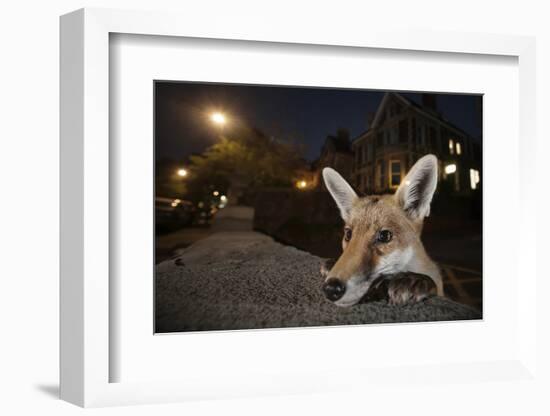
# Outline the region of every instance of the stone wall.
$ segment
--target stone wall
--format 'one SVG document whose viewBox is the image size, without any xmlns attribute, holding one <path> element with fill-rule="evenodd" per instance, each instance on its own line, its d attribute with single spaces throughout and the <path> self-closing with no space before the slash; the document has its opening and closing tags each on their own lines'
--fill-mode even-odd
<svg viewBox="0 0 550 416">
<path fill-rule="evenodd" d="M 305 250 L 322 257 L 335 257 L 341 252 L 340 244 L 343 224 L 335 204 L 328 192 L 314 191 L 283 190 L 279 189 L 271 190 L 267 189 L 257 193 L 255 201 L 254 229 L 266 233 L 279 241 Z"/>
<path fill-rule="evenodd" d="M 291 245 L 322 257 L 338 257 L 341 253 L 341 243 L 343 224 L 335 203 L 327 191 L 306 191 L 278 189 L 267 189 L 258 192 L 255 199 L 254 229 L 265 233 L 286 244 Z M 480 203 L 472 198 L 459 197 L 440 194 L 436 195 L 432 204 L 431 215 L 425 221 L 423 237 L 432 241 L 437 241 L 458 235 L 481 235 L 480 209 Z"/>
</svg>

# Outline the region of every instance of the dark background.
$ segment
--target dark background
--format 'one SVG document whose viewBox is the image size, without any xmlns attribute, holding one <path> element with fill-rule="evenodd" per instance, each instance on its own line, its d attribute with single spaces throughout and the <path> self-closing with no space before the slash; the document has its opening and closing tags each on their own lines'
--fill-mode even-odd
<svg viewBox="0 0 550 416">
<path fill-rule="evenodd" d="M 327 135 L 333 134 L 340 128 L 346 128 L 353 139 L 367 129 L 367 114 L 376 111 L 385 91 L 315 88 L 214 84 L 158 81 L 155 85 L 155 117 L 156 159 L 168 158 L 184 160 L 191 154 L 201 152 L 217 140 L 217 130 L 207 119 L 212 110 L 226 113 L 230 121 L 234 120 L 259 128 L 267 134 L 276 137 L 291 137 L 306 145 L 305 158 L 310 161 L 319 156 L 319 151 Z M 477 139 L 481 139 L 481 126 L 478 121 L 479 111 L 475 104 L 475 97 L 471 95 L 451 94 L 439 94 L 437 98 L 438 111 L 447 119 Z M 400 93 L 420 104 L 420 93 Z"/>
</svg>

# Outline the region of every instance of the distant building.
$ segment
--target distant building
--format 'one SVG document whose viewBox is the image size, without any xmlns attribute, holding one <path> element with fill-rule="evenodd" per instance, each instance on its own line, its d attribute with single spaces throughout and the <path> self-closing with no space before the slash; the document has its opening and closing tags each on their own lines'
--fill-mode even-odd
<svg viewBox="0 0 550 416">
<path fill-rule="evenodd" d="M 397 188 L 408 171 L 420 157 L 429 153 L 438 156 L 440 181 L 444 181 L 448 189 L 457 194 L 468 195 L 480 186 L 481 168 L 481 145 L 466 133 L 443 118 L 437 111 L 436 94 L 422 94 L 422 106 L 399 94 L 391 92 L 385 94 L 375 115 L 371 119 L 370 128 L 352 142 L 353 164 L 341 166 L 343 170 L 336 169 L 345 175 L 350 174 L 352 184 L 363 193 L 379 193 L 392 192 Z"/>
<path fill-rule="evenodd" d="M 349 132 L 344 129 L 339 129 L 336 135 L 331 135 L 327 136 L 321 150 L 320 157 L 313 163 L 314 167 L 315 177 L 314 181 L 316 186 L 320 184 L 324 186 L 323 182 L 320 177 L 322 169 L 325 167 L 330 167 L 336 170 L 345 178 L 350 181 L 352 180 L 354 153 L 353 152 Z"/>
</svg>

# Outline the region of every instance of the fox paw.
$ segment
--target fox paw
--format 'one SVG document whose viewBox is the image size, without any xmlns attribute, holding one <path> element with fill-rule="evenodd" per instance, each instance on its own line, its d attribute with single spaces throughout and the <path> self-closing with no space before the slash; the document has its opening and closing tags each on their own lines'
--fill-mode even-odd
<svg viewBox="0 0 550 416">
<path fill-rule="evenodd" d="M 411 272 L 405 272 L 394 275 L 387 283 L 387 289 L 388 303 L 392 305 L 403 305 L 416 303 L 436 294 L 437 290 L 435 283 L 429 276 Z"/>
<path fill-rule="evenodd" d="M 330 271 L 336 262 L 336 259 L 331 258 L 323 261 L 320 268 L 321 277 L 326 278 L 330 272 Z"/>
</svg>

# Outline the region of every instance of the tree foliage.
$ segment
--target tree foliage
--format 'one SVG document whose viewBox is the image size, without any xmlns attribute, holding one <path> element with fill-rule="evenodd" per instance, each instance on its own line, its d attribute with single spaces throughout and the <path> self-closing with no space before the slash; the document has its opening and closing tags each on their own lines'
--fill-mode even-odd
<svg viewBox="0 0 550 416">
<path fill-rule="evenodd" d="M 285 141 L 281 141 L 270 137 L 256 129 L 241 128 L 227 135 L 222 136 L 216 143 L 206 149 L 202 154 L 190 157 L 190 182 L 191 192 L 197 193 L 202 189 L 210 189 L 215 188 L 225 192 L 235 181 L 244 182 L 249 190 L 253 190 L 259 187 L 268 187 L 291 186 L 297 170 L 303 162 L 300 157 L 301 149 L 295 144 Z"/>
</svg>

